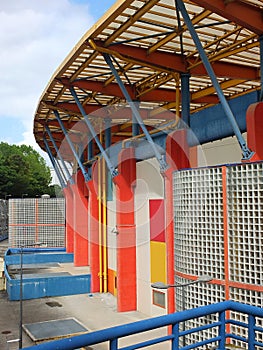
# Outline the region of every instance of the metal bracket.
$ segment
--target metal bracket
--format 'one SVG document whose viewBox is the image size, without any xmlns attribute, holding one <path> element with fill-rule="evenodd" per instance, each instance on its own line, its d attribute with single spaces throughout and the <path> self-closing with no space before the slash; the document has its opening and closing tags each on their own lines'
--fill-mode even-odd
<svg viewBox="0 0 263 350">
<path fill-rule="evenodd" d="M 50 139 L 56 151 L 57 155 L 59 158 L 67 175 L 68 181 L 69 179 L 70 184 L 74 184 L 74 181 L 70 174 L 68 169 L 62 156 L 59 150 L 53 137 L 49 127 L 47 126 L 49 125 L 45 125 L 45 128 Z"/>
<path fill-rule="evenodd" d="M 102 155 L 102 156 L 105 160 L 108 168 L 110 172 L 112 177 L 114 177 L 118 175 L 118 172 L 114 167 L 111 162 L 111 161 L 102 145 L 98 138 L 97 134 L 92 125 L 78 97 L 76 92 L 73 87 L 69 87 L 70 91 L 82 115 L 91 133 L 93 138 L 94 138 L 97 145 Z"/>
<path fill-rule="evenodd" d="M 145 135 L 147 140 L 151 145 L 154 151 L 155 157 L 156 157 L 158 161 L 160 166 L 161 172 L 165 172 L 167 170 L 168 166 L 168 165 L 158 150 L 143 121 L 140 115 L 135 103 L 132 100 L 119 75 L 112 62 L 110 55 L 106 54 L 102 54 L 106 62 L 110 68 L 122 92 L 132 111 L 134 116 Z"/>
<path fill-rule="evenodd" d="M 203 48 L 200 40 L 196 32 L 182 0 L 176 0 L 175 5 L 176 3 L 184 19 L 184 21 L 187 27 L 198 50 L 200 56 L 208 74 L 216 91 L 223 108 L 236 136 L 242 150 L 244 160 L 248 160 L 252 157 L 254 153 L 248 148 L 245 140 L 243 137 L 235 118 L 224 95 L 216 76 Z"/>
<path fill-rule="evenodd" d="M 82 163 L 77 153 L 73 144 L 63 123 L 57 110 L 54 110 L 53 113 L 55 114 L 56 118 L 57 119 L 61 129 L 63 132 L 70 147 L 73 153 L 74 157 L 75 157 L 80 168 L 84 177 L 85 181 L 89 181 L 91 179 L 85 168 Z"/>
<path fill-rule="evenodd" d="M 66 185 L 62 176 L 59 170 L 52 154 L 47 141 L 45 137 L 43 139 L 45 146 L 46 149 L 51 162 L 53 166 L 60 183 L 61 187 L 64 188 L 66 187 Z"/>
</svg>

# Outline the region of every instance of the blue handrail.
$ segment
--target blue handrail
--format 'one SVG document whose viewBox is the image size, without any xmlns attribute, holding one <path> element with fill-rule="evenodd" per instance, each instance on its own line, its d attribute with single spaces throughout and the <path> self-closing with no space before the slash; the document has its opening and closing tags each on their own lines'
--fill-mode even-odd
<svg viewBox="0 0 263 350">
<path fill-rule="evenodd" d="M 170 350 L 187 350 L 196 349 L 209 344 L 216 346 L 218 350 L 223 350 L 228 339 L 235 339 L 243 342 L 247 344 L 249 350 L 254 350 L 256 346 L 263 348 L 263 343 L 256 339 L 256 333 L 263 333 L 263 328 L 256 326 L 255 317 L 263 319 L 263 309 L 253 306 L 232 301 L 222 302 L 163 316 L 156 317 L 127 324 L 113 327 L 76 336 L 59 340 L 48 342 L 25 348 L 27 350 L 71 350 L 104 342 L 109 342 L 109 350 L 129 350 L 143 348 L 151 345 L 169 341 L 171 346 Z M 148 340 L 124 347 L 118 347 L 118 339 L 152 330 L 168 326 L 172 326 L 172 330 L 168 335 L 156 337 L 152 333 L 152 338 Z M 227 333 L 227 324 L 237 324 L 236 320 L 226 319 L 226 311 L 233 311 L 247 315 L 248 319 L 247 323 L 242 322 L 239 326 L 246 327 L 248 334 L 247 338 L 237 334 Z M 198 342 L 194 344 L 180 346 L 179 339 L 184 337 L 189 334 L 197 333 L 212 328 L 218 330 L 216 336 Z M 196 318 L 212 315 L 218 315 L 218 320 L 206 325 L 182 331 L 179 330 L 179 324 Z"/>
</svg>

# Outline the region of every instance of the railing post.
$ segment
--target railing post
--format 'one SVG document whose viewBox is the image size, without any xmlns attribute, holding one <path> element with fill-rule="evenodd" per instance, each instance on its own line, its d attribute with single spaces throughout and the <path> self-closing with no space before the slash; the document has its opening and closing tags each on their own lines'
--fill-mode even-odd
<svg viewBox="0 0 263 350">
<path fill-rule="evenodd" d="M 255 335 L 256 337 L 255 330 L 255 316 L 251 315 L 250 315 L 248 317 L 248 350 L 254 350 L 255 348 L 254 343 L 255 345 Z"/>
<path fill-rule="evenodd" d="M 172 333 L 174 337 L 173 337 L 171 346 L 171 350 L 179 350 L 179 323 L 177 323 L 172 325 Z"/>
<path fill-rule="evenodd" d="M 110 340 L 110 350 L 117 350 L 118 348 L 118 338 L 113 338 L 115 339 Z"/>
<path fill-rule="evenodd" d="M 223 311 L 219 313 L 219 320 L 220 324 L 219 329 L 219 336 L 220 338 L 219 343 L 218 350 L 223 350 L 225 349 L 226 337 L 226 332 L 225 315 L 225 311 Z"/>
</svg>

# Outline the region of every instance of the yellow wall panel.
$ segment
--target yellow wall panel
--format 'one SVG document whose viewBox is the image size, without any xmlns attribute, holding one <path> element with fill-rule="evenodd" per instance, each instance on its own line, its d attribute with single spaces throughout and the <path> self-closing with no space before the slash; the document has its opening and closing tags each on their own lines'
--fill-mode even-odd
<svg viewBox="0 0 263 350">
<path fill-rule="evenodd" d="M 158 282 L 160 282 L 167 283 L 166 276 L 167 275 L 166 270 L 166 244 L 163 242 L 159 242 L 151 241 L 150 244 L 151 267 L 151 283 Z"/>
<path fill-rule="evenodd" d="M 110 293 L 115 296 L 117 296 L 117 290 L 116 281 L 117 275 L 116 271 L 109 269 L 108 270 L 108 289 L 109 293 Z"/>
</svg>

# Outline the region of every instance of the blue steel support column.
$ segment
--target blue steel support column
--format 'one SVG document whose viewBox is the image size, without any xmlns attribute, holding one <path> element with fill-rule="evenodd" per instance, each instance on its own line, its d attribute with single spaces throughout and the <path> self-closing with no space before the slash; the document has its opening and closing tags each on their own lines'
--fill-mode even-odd
<svg viewBox="0 0 263 350">
<path fill-rule="evenodd" d="M 182 73 L 181 76 L 181 93 L 182 107 L 182 111 L 181 118 L 184 122 L 185 124 L 189 126 L 190 118 L 190 88 L 189 84 L 190 74 L 186 73 Z"/>
<path fill-rule="evenodd" d="M 107 54 L 103 54 L 104 58 L 106 62 L 110 68 L 123 94 L 131 109 L 133 114 L 146 137 L 147 140 L 150 144 L 159 163 L 162 173 L 166 170 L 168 166 L 166 162 L 161 154 L 157 148 L 144 123 L 142 119 L 136 106 L 129 95 L 129 94 L 124 85 L 113 64 L 109 55 Z"/>
<path fill-rule="evenodd" d="M 66 187 L 65 183 L 61 175 L 56 163 L 55 162 L 52 154 L 48 145 L 48 143 L 44 137 L 43 139 L 45 146 L 47 152 L 51 162 L 53 166 L 60 183 L 61 187 L 64 188 Z"/>
<path fill-rule="evenodd" d="M 48 126 L 46 124 L 45 128 L 52 143 L 56 151 L 56 153 L 63 166 L 63 168 L 67 175 L 68 181 L 69 179 L 70 184 L 74 184 L 74 181 L 71 176 L 63 158 L 58 148 L 50 130 Z"/>
<path fill-rule="evenodd" d="M 83 154 L 84 148 L 82 143 L 78 144 L 78 154 L 80 159 L 83 164 L 84 161 L 84 155 Z"/>
<path fill-rule="evenodd" d="M 262 101 L 263 99 L 263 36 L 262 34 L 259 38 L 260 48 L 260 72 L 261 86 L 260 97 L 260 101 Z"/>
<path fill-rule="evenodd" d="M 193 25 L 182 0 L 177 0 L 177 4 L 180 11 L 182 15 L 194 42 L 197 48 L 203 63 L 216 91 L 223 108 L 228 118 L 228 119 L 232 126 L 234 132 L 241 147 L 243 154 L 243 159 L 249 159 L 253 156 L 254 152 L 251 151 L 247 146 L 246 142 L 241 133 L 237 123 L 234 116 L 224 95 L 219 83 L 218 82 L 216 76 L 208 59 Z"/>
<path fill-rule="evenodd" d="M 111 120 L 110 118 L 106 118 L 105 121 L 105 149 L 108 149 L 111 145 Z"/>
<path fill-rule="evenodd" d="M 88 160 L 91 160 L 93 157 L 93 147 L 92 138 L 90 134 L 88 137 Z"/>
<path fill-rule="evenodd" d="M 58 111 L 55 110 L 53 111 L 64 134 L 69 145 L 74 156 L 75 157 L 80 168 L 84 177 L 85 181 L 89 181 L 90 179 L 90 177 L 82 163 L 79 157 L 71 140 L 63 123 L 60 118 Z"/>
<path fill-rule="evenodd" d="M 87 148 L 88 152 L 87 153 L 87 157 L 88 161 L 92 160 L 93 156 L 93 146 L 92 137 L 89 133 L 88 138 L 88 144 Z M 88 169 L 88 172 L 91 177 L 92 175 L 92 169 L 91 165 Z"/>
<path fill-rule="evenodd" d="M 96 142 L 97 145 L 102 155 L 106 162 L 108 168 L 112 176 L 113 177 L 114 177 L 118 174 L 116 170 L 112 164 L 107 154 L 99 140 L 99 139 L 87 115 L 75 91 L 73 87 L 71 87 L 70 90 L 71 93 L 83 117 L 87 125 L 92 136 Z"/>
<path fill-rule="evenodd" d="M 65 183 L 66 184 L 68 180 L 65 175 L 62 169 L 60 163 L 59 165 L 58 159 L 54 158 L 53 158 L 57 166 L 57 167 L 59 170 Z"/>
<path fill-rule="evenodd" d="M 133 112 L 132 117 L 132 136 L 136 136 L 139 135 L 139 125 L 137 121 L 136 117 Z M 132 102 L 135 103 L 137 109 L 137 105 L 141 102 L 137 101 Z"/>
</svg>

